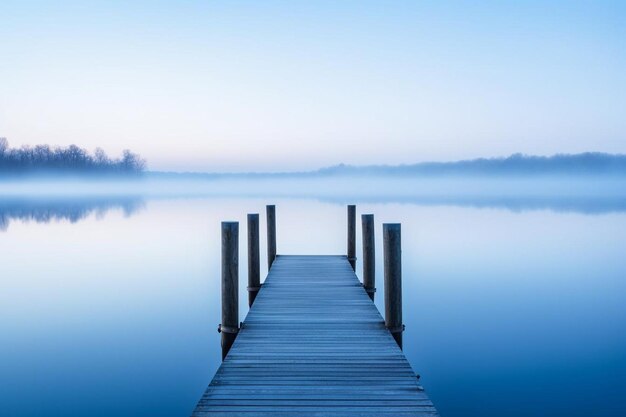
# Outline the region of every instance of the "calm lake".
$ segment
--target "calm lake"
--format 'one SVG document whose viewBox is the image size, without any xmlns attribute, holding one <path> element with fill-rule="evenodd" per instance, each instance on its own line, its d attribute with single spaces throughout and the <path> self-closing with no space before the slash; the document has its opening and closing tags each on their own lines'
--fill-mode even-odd
<svg viewBox="0 0 626 417">
<path fill-rule="evenodd" d="M 0 416 L 189 416 L 220 363 L 220 339 L 216 329 L 220 319 L 220 221 L 235 220 L 245 229 L 246 213 L 261 212 L 262 277 L 266 275 L 264 204 L 277 204 L 278 254 L 345 254 L 346 204 L 357 203 L 357 214 L 374 213 L 377 226 L 377 306 L 382 312 L 382 222 L 402 222 L 405 353 L 442 416 L 626 416 L 626 197 L 617 195 L 564 198 L 529 197 L 395 198 L 383 193 L 365 198 L 314 198 L 302 195 L 263 196 L 100 196 L 88 198 L 12 196 L 0 202 Z M 246 317 L 246 246 L 240 241 L 240 318 Z M 360 250 L 360 222 L 356 236 Z"/>
</svg>

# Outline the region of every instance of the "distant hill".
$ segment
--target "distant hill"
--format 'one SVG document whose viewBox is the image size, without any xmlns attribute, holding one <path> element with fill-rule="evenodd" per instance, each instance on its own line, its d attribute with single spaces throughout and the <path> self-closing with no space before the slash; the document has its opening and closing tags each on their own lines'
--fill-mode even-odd
<svg viewBox="0 0 626 417">
<path fill-rule="evenodd" d="M 320 169 L 317 173 L 321 175 L 392 175 L 411 176 L 415 175 L 424 176 L 502 176 L 573 175 L 626 175 L 626 155 L 589 152 L 577 154 L 559 154 L 551 156 L 535 156 L 519 154 L 515 154 L 505 158 L 483 158 L 450 162 L 427 162 L 405 165 L 392 166 L 386 165 L 357 166 L 341 165 Z"/>
<path fill-rule="evenodd" d="M 551 156 L 537 156 L 516 154 L 503 158 L 484 158 L 446 162 L 426 162 L 402 165 L 379 165 L 355 166 L 342 164 L 312 171 L 264 173 L 187 173 L 155 172 L 149 173 L 153 177 L 172 177 L 192 179 L 247 178 L 286 178 L 309 177 L 383 176 L 419 177 L 500 176 L 566 176 L 613 175 L 622 176 L 626 175 L 626 155 L 590 152 L 577 154 L 559 154 Z"/>
</svg>

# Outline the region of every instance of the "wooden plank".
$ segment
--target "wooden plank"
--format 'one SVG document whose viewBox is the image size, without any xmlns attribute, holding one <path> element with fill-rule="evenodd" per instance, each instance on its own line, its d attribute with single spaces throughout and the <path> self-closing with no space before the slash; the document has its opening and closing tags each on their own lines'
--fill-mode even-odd
<svg viewBox="0 0 626 417">
<path fill-rule="evenodd" d="M 359 282 L 346 256 L 281 256 L 276 257 L 268 275 L 231 349 L 193 412 L 193 417 L 208 416 L 393 416 L 436 416 L 437 412 L 420 385 L 408 361 L 387 329 L 380 314 Z"/>
</svg>

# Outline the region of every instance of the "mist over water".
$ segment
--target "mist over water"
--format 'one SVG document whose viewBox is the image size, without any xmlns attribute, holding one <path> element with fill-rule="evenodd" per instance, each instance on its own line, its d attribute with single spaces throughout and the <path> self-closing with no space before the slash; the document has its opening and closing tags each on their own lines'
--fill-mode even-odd
<svg viewBox="0 0 626 417">
<path fill-rule="evenodd" d="M 6 231 L 12 221 L 45 223 L 63 221 L 75 223 L 93 215 L 97 218 L 102 218 L 108 212 L 112 210 L 119 210 L 126 216 L 131 216 L 143 207 L 143 199 L 136 197 L 113 196 L 109 197 L 104 196 L 87 198 L 75 197 L 36 197 L 12 197 L 0 199 L 0 231 Z"/>
<path fill-rule="evenodd" d="M 220 221 L 235 220 L 244 228 L 246 213 L 261 212 L 261 231 L 264 227 L 264 204 L 277 205 L 278 253 L 339 254 L 345 253 L 346 203 L 357 203 L 358 214 L 373 213 L 376 219 L 378 308 L 382 312 L 382 222 L 402 222 L 405 352 L 435 405 L 444 416 L 622 416 L 626 411 L 625 391 L 626 357 L 626 262 L 623 256 L 626 239 L 626 188 L 620 179 L 478 180 L 426 180 L 361 177 L 326 180 L 269 179 L 167 180 L 2 183 L 0 250 L 0 330 L 4 337 L 0 349 L 0 410 L 10 416 L 188 416 L 220 363 L 219 324 Z M 240 300 L 246 300 L 246 242 L 240 240 Z M 246 317 L 247 304 L 240 301 L 240 318 Z M 262 232 L 261 251 L 267 250 Z M 262 277 L 268 271 L 262 261 Z M 357 253 L 360 257 L 360 226 Z"/>
<path fill-rule="evenodd" d="M 623 211 L 626 205 L 626 176 L 604 176 L 592 175 L 573 177 L 550 176 L 537 178 L 492 176 L 486 177 L 398 177 L 362 175 L 354 176 L 304 177 L 291 176 L 279 177 L 249 176 L 205 177 L 155 176 L 125 180 L 84 180 L 49 177 L 38 180 L 15 181 L 10 180 L 0 181 L 0 196 L 12 201 L 69 202 L 86 205 L 96 203 L 141 201 L 147 199 L 227 197 L 244 198 L 304 198 L 343 204 L 353 202 L 376 202 L 381 203 L 398 202 L 422 205 L 449 205 L 504 208 L 516 211 L 542 209 L 595 213 Z"/>
</svg>

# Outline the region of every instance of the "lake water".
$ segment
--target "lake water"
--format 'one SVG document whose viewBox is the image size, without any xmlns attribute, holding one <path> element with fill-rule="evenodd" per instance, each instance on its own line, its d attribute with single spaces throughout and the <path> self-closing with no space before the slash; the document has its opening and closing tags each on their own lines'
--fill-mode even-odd
<svg viewBox="0 0 626 417">
<path fill-rule="evenodd" d="M 358 213 L 374 213 L 377 224 L 378 307 L 382 312 L 382 222 L 402 222 L 405 353 L 442 416 L 626 416 L 626 200 L 623 196 L 558 199 L 541 197 L 385 198 L 311 198 L 301 195 L 269 198 L 228 196 L 192 198 L 188 195 L 171 198 L 151 196 L 7 198 L 0 203 L 0 416 L 189 416 L 220 363 L 219 321 L 220 221 L 237 219 L 244 228 L 246 213 L 259 212 L 264 235 L 264 204 L 277 204 L 278 253 L 345 254 L 346 203 L 356 202 Z M 240 251 L 242 284 L 246 279 L 246 247 L 242 239 Z M 241 318 L 247 313 L 245 285 L 241 285 Z"/>
</svg>

